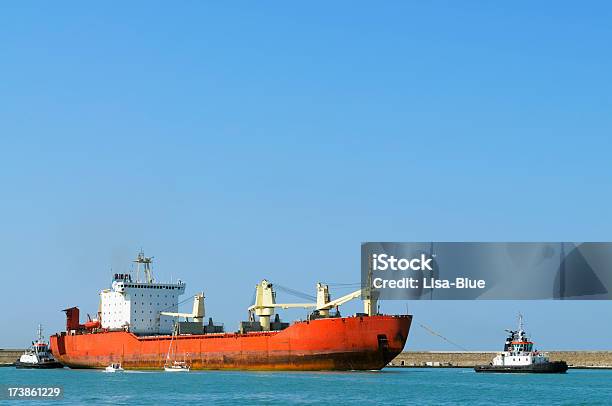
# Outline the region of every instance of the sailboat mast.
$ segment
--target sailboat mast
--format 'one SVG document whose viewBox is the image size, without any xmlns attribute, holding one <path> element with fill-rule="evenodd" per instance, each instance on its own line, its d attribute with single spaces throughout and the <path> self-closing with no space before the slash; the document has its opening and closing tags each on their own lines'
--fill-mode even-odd
<svg viewBox="0 0 612 406">
<path fill-rule="evenodd" d="M 175 334 L 175 329 L 173 324 L 173 333 L 172 331 L 171 341 L 168 350 L 166 360 L 167 363 L 170 359 L 170 354 L 173 348 L 172 345 L 173 345 L 173 341 Z"/>
</svg>

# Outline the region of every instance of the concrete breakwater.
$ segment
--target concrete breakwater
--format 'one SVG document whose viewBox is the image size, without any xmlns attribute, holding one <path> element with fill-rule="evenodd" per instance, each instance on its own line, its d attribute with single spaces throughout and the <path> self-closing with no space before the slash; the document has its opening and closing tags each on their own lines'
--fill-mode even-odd
<svg viewBox="0 0 612 406">
<path fill-rule="evenodd" d="M 12 365 L 24 352 L 24 350 L 20 349 L 0 349 L 0 366 L 5 366 Z"/>
<path fill-rule="evenodd" d="M 394 367 L 463 367 L 468 368 L 483 364 L 489 364 L 493 358 L 498 353 L 495 351 L 476 351 L 472 352 L 464 351 L 409 351 L 401 353 L 388 365 Z M 566 361 L 570 368 L 608 368 L 612 369 L 612 351 L 546 351 L 552 361 L 556 361 L 561 360 Z"/>
</svg>

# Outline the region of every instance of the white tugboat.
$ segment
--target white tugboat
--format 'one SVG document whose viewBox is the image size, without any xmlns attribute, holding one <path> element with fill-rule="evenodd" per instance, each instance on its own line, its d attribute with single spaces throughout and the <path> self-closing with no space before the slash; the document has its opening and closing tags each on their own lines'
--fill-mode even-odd
<svg viewBox="0 0 612 406">
<path fill-rule="evenodd" d="M 38 336 L 36 341 L 32 342 L 32 346 L 28 349 L 25 352 L 15 363 L 15 368 L 29 368 L 40 369 L 59 368 L 63 368 L 62 364 L 54 359 L 49 349 L 48 343 L 44 341 L 42 331 L 42 326 L 39 324 L 37 332 Z"/>
<path fill-rule="evenodd" d="M 519 314 L 519 326 L 517 331 L 506 330 L 509 334 L 504 346 L 504 351 L 498 354 L 489 365 L 481 365 L 474 368 L 476 372 L 526 373 L 565 373 L 568 367 L 565 361 L 550 361 L 547 355 L 536 350 L 533 350 L 533 342 L 529 341 L 523 328 L 523 319 L 521 314 Z"/>
</svg>

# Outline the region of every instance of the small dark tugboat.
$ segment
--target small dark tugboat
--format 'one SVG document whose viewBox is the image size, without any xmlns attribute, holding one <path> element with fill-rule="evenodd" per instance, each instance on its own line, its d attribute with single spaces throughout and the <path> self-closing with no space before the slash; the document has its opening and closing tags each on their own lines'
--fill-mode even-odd
<svg viewBox="0 0 612 406">
<path fill-rule="evenodd" d="M 63 368 L 62 364 L 54 359 L 49 349 L 48 343 L 44 341 L 42 331 L 42 326 L 38 325 L 38 337 L 36 341 L 32 343 L 32 346 L 28 349 L 25 352 L 15 363 L 15 368 L 51 369 L 49 368 Z"/>
<path fill-rule="evenodd" d="M 504 346 L 504 351 L 498 354 L 489 365 L 479 365 L 474 368 L 476 372 L 518 373 L 565 373 L 568 368 L 566 361 L 550 361 L 547 355 L 536 350 L 533 350 L 533 342 L 529 341 L 523 328 L 523 324 L 522 315 L 519 314 L 519 326 L 518 331 L 506 330 L 509 334 Z"/>
</svg>

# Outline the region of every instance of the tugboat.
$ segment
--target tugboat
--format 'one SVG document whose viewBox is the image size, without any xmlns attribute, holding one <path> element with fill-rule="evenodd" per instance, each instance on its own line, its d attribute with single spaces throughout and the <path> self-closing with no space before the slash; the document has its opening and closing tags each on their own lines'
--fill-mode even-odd
<svg viewBox="0 0 612 406">
<path fill-rule="evenodd" d="M 518 331 L 506 330 L 509 334 L 504 346 L 504 351 L 498 354 L 489 365 L 481 365 L 474 368 L 476 372 L 520 373 L 565 373 L 568 367 L 565 361 L 550 361 L 547 355 L 536 350 L 533 350 L 533 342 L 529 341 L 523 328 L 523 318 L 520 313 Z"/>
<path fill-rule="evenodd" d="M 42 327 L 39 323 L 37 333 L 38 331 L 38 337 L 36 341 L 32 342 L 32 346 L 28 349 L 25 352 L 15 363 L 15 368 L 31 368 L 40 369 L 59 368 L 63 368 L 62 364 L 54 359 L 49 349 L 48 343 L 43 340 Z"/>
</svg>

